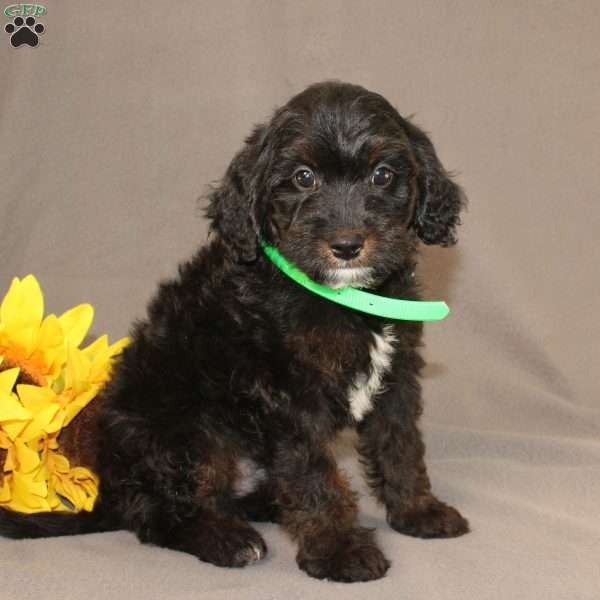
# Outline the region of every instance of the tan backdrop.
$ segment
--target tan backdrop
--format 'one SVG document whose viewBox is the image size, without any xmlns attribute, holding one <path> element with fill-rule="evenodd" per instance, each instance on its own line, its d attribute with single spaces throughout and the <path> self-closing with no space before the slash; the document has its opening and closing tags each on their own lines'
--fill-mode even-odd
<svg viewBox="0 0 600 600">
<path fill-rule="evenodd" d="M 219 177 L 251 126 L 308 83 L 329 78 L 348 80 L 380 92 L 430 133 L 447 168 L 455 170 L 470 199 L 459 246 L 454 250 L 423 249 L 423 270 L 430 296 L 447 298 L 454 312 L 445 323 L 427 325 L 426 413 L 423 421 L 435 490 L 469 516 L 474 532 L 459 540 L 421 541 L 398 535 L 385 526 L 383 511 L 366 496 L 362 500 L 362 521 L 379 529 L 379 540 L 394 563 L 386 579 L 365 585 L 326 584 L 309 579 L 295 568 L 293 544 L 274 526 L 260 526 L 271 551 L 266 561 L 245 570 L 220 570 L 185 555 L 140 545 L 125 532 L 63 539 L 14 542 L 0 539 L 0 597 L 8 599 L 182 598 L 302 599 L 320 596 L 352 598 L 500 599 L 512 598 L 597 600 L 600 596 L 600 459 L 598 390 L 600 219 L 600 3 L 596 1 L 327 1 L 125 2 L 48 0 L 40 46 L 11 48 L 3 19 L 0 34 L 0 289 L 5 292 L 13 275 L 37 274 L 46 293 L 48 310 L 57 312 L 85 300 L 96 305 L 94 332 L 122 336 L 143 310 L 158 280 L 173 273 L 177 264 L 207 238 L 197 199 L 207 184 Z M 365 491 L 348 440 L 338 450 L 358 489 Z"/>
</svg>

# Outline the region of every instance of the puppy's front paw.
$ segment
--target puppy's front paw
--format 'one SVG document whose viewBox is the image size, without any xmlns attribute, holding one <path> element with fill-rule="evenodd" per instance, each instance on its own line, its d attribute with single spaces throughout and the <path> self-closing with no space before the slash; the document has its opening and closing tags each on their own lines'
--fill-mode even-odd
<svg viewBox="0 0 600 600">
<path fill-rule="evenodd" d="M 322 557 L 311 556 L 306 550 L 301 549 L 298 555 L 297 560 L 299 567 L 311 576 L 320 579 L 327 579 L 340 582 L 348 582 L 367 581 L 382 578 L 388 570 L 390 563 L 373 541 L 371 532 L 367 530 L 356 529 L 347 536 L 343 536 L 338 540 L 335 550 L 329 555 Z"/>
<path fill-rule="evenodd" d="M 467 520 L 454 508 L 438 500 L 433 495 L 418 499 L 411 507 L 400 511 L 389 511 L 388 516 L 388 522 L 393 529 L 407 535 L 423 538 L 444 538 L 457 537 L 469 532 L 469 525 Z"/>
</svg>

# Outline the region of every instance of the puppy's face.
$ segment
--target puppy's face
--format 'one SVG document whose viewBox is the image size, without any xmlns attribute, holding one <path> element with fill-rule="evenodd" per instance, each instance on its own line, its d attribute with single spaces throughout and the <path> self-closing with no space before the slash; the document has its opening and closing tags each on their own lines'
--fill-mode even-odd
<svg viewBox="0 0 600 600">
<path fill-rule="evenodd" d="M 310 87 L 276 112 L 269 125 L 257 128 L 230 167 L 223 184 L 212 196 L 209 214 L 214 220 L 213 226 L 237 248 L 239 257 L 250 261 L 256 254 L 256 239 L 260 236 L 278 246 L 281 253 L 312 278 L 332 287 L 371 287 L 380 283 L 393 271 L 402 267 L 415 250 L 417 236 L 429 243 L 451 244 L 462 200 L 459 189 L 446 175 L 425 135 L 401 117 L 385 99 L 358 86 L 336 83 L 324 83 Z M 234 218 L 233 205 L 245 216 L 234 228 L 233 237 L 227 220 Z"/>
<path fill-rule="evenodd" d="M 293 99 L 276 117 L 272 126 L 276 146 L 266 187 L 269 191 L 269 220 L 280 251 L 314 279 L 332 287 L 352 286 L 370 287 L 386 276 L 414 249 L 415 235 L 410 227 L 416 204 L 416 171 L 415 158 L 405 132 L 384 101 L 373 94 L 357 94 L 355 90 L 343 88 L 334 94 L 319 94 L 318 90 L 310 90 Z"/>
</svg>

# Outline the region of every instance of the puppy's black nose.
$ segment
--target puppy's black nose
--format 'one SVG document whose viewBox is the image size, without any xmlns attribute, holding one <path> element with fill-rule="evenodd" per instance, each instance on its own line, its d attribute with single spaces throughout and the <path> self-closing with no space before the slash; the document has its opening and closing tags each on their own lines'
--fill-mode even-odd
<svg viewBox="0 0 600 600">
<path fill-rule="evenodd" d="M 364 243 L 364 239 L 360 236 L 356 234 L 336 238 L 330 245 L 331 250 L 335 257 L 344 260 L 349 260 L 357 257 L 360 253 Z"/>
</svg>

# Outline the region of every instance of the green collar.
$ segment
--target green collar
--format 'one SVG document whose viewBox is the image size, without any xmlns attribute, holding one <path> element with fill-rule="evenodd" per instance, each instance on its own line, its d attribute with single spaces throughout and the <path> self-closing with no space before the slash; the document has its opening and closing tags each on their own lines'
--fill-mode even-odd
<svg viewBox="0 0 600 600">
<path fill-rule="evenodd" d="M 268 258 L 284 273 L 297 283 L 310 291 L 331 301 L 355 310 L 381 317 L 398 320 L 425 321 L 435 321 L 444 319 L 449 313 L 449 309 L 444 301 L 410 301 L 380 296 L 358 289 L 349 287 L 338 289 L 329 288 L 314 281 L 288 261 L 272 246 L 261 240 L 261 245 Z"/>
</svg>

